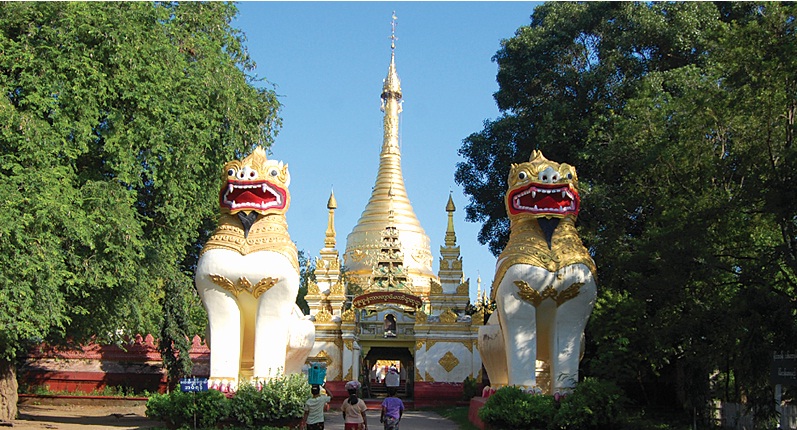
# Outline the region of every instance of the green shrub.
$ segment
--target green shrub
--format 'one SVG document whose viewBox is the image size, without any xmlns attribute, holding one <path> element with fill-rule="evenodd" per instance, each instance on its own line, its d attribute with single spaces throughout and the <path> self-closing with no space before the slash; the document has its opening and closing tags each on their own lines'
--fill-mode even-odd
<svg viewBox="0 0 797 430">
<path fill-rule="evenodd" d="M 627 421 L 626 405 L 627 400 L 621 389 L 613 383 L 592 378 L 588 378 L 578 384 L 574 392 L 562 399 L 555 417 L 555 422 L 559 428 L 567 430 L 593 430 L 611 428 L 621 428 Z"/>
<path fill-rule="evenodd" d="M 499 389 L 490 397 L 479 412 L 480 419 L 494 429 L 507 430 L 547 430 L 555 415 L 557 404 L 552 396 L 527 394 L 517 387 L 510 386 Z"/>
<path fill-rule="evenodd" d="M 588 378 L 577 385 L 573 393 L 556 402 L 553 396 L 528 394 L 516 387 L 505 387 L 498 390 L 489 398 L 479 413 L 479 417 L 492 428 L 503 430 L 528 429 L 541 430 L 588 430 L 617 429 L 625 427 L 628 422 L 626 407 L 627 399 L 621 389 L 611 382 Z"/>
<path fill-rule="evenodd" d="M 463 382 L 463 400 L 469 400 L 474 397 L 481 394 L 481 391 L 477 382 L 476 379 L 472 378 L 469 375 Z"/>
<path fill-rule="evenodd" d="M 310 397 L 310 387 L 305 376 L 300 374 L 284 375 L 272 379 L 259 390 L 254 386 L 247 384 L 242 385 L 230 401 L 230 416 L 236 421 L 248 426 L 258 423 L 269 422 L 277 422 L 302 417 L 304 413 L 304 404 Z"/>
<path fill-rule="evenodd" d="M 233 397 L 229 399 L 222 393 L 216 390 L 193 393 L 173 392 L 169 394 L 156 394 L 150 397 L 147 403 L 146 415 L 150 418 L 165 422 L 169 428 L 193 428 L 195 413 L 197 427 L 202 428 L 214 428 L 223 421 L 246 428 L 257 425 L 260 430 L 265 423 L 281 423 L 302 417 L 304 412 L 303 408 L 306 401 L 310 396 L 310 387 L 304 375 L 294 374 L 275 378 L 264 384 L 260 390 L 249 384 L 242 384 Z"/>
<path fill-rule="evenodd" d="M 177 391 L 168 394 L 156 394 L 150 397 L 147 402 L 146 416 L 150 418 L 163 421 L 171 428 L 179 428 L 193 424 L 195 408 L 193 393 L 185 393 Z"/>
</svg>

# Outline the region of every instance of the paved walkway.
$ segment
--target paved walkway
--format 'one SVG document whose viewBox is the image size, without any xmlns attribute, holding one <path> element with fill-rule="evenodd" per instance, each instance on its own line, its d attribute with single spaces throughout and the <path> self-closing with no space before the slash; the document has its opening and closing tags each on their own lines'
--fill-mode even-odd
<svg viewBox="0 0 797 430">
<path fill-rule="evenodd" d="M 414 410 L 407 410 L 404 414 L 400 422 L 400 430 L 458 430 L 459 426 L 455 423 L 442 417 L 434 412 Z M 344 430 L 342 413 L 338 411 L 325 412 L 325 430 Z M 366 413 L 368 426 L 369 430 L 379 430 L 383 429 L 383 425 L 379 423 L 380 410 L 368 410 Z"/>
</svg>

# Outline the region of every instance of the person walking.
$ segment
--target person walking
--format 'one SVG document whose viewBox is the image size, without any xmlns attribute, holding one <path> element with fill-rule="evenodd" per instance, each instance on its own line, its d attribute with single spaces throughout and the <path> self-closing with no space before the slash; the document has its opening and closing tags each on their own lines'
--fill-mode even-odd
<svg viewBox="0 0 797 430">
<path fill-rule="evenodd" d="M 404 405 L 402 400 L 396 396 L 397 391 L 395 387 L 390 387 L 387 389 L 388 393 L 388 397 L 383 401 L 381 411 L 380 421 L 384 426 L 384 430 L 399 430 L 399 423 L 404 411 Z"/>
<path fill-rule="evenodd" d="M 302 422 L 302 427 L 308 430 L 324 430 L 324 410 L 327 409 L 332 397 L 328 395 L 320 395 L 321 387 L 315 384 L 311 386 L 311 391 L 312 397 L 306 401 L 304 408 L 305 413 Z"/>
<path fill-rule="evenodd" d="M 364 401 L 357 396 L 357 391 L 360 386 L 359 381 L 348 381 L 345 386 L 350 396 L 342 403 L 341 408 L 344 420 L 344 430 L 368 430 L 366 413 L 367 407 Z"/>
</svg>

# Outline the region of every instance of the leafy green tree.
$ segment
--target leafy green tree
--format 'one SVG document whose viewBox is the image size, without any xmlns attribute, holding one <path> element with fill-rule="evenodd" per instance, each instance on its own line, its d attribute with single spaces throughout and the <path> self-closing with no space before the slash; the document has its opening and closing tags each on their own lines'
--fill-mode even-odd
<svg viewBox="0 0 797 430">
<path fill-rule="evenodd" d="M 259 144 L 269 146 L 280 125 L 279 104 L 273 91 L 256 87 L 255 66 L 245 50 L 243 35 L 230 24 L 238 10 L 229 3 L 12 3 L 0 3 L 0 268 L 0 396 L 3 406 L 0 421 L 13 418 L 17 406 L 13 359 L 28 342 L 79 342 L 92 337 L 98 342 L 117 342 L 138 332 L 155 332 L 160 324 L 165 293 L 190 297 L 195 256 L 218 212 L 219 166 Z M 184 335 L 185 324 L 179 324 L 174 339 Z"/>
<path fill-rule="evenodd" d="M 467 211 L 470 220 L 484 222 L 479 239 L 499 253 L 509 233 L 502 202 L 509 164 L 525 161 L 533 149 L 540 149 L 551 159 L 573 163 L 579 170 L 583 205 L 579 230 L 597 261 L 601 295 L 588 331 L 587 372 L 615 380 L 637 399 L 700 411 L 711 396 L 733 401 L 747 400 L 760 419 L 771 415 L 772 393 L 767 381 L 772 350 L 786 349 L 797 341 L 797 264 L 797 201 L 793 180 L 797 166 L 794 144 L 797 73 L 794 4 L 775 3 L 549 3 L 536 8 L 530 25 L 519 29 L 497 54 L 499 91 L 494 95 L 503 115 L 464 140 L 460 153 L 468 160 L 458 166 L 456 178 L 472 199 Z M 719 393 L 708 376 L 720 374 L 727 384 Z"/>
</svg>

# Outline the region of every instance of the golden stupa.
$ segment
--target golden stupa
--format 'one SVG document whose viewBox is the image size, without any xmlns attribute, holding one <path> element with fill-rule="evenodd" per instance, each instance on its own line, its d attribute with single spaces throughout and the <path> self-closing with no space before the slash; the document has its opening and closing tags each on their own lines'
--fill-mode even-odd
<svg viewBox="0 0 797 430">
<path fill-rule="evenodd" d="M 384 133 L 376 182 L 369 200 L 355 227 L 348 236 L 344 259 L 344 265 L 351 280 L 368 289 L 366 278 L 372 274 L 374 266 L 383 249 L 383 235 L 387 227 L 392 227 L 397 231 L 405 269 L 410 281 L 409 292 L 415 294 L 427 294 L 430 287 L 430 280 L 435 277 L 432 267 L 432 254 L 430 250 L 430 240 L 417 218 L 406 192 L 401 166 L 401 156 L 399 142 L 399 115 L 402 109 L 401 104 L 402 92 L 395 65 L 395 45 L 392 45 L 391 59 L 381 96 L 384 115 Z"/>
</svg>

